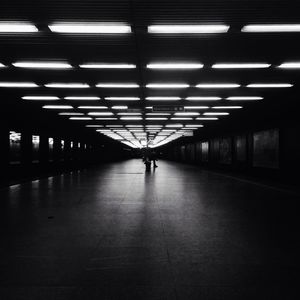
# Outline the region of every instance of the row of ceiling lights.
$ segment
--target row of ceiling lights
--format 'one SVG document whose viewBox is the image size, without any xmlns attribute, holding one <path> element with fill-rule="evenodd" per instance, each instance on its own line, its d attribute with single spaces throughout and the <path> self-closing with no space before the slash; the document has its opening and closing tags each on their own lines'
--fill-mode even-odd
<svg viewBox="0 0 300 300">
<path fill-rule="evenodd" d="M 13 66 L 18 68 L 39 69 L 45 69 L 66 70 L 71 69 L 74 67 L 69 63 L 61 61 L 21 61 L 12 63 Z M 146 65 L 146 68 L 150 69 L 165 70 L 185 70 L 202 69 L 205 65 L 201 63 L 177 62 L 161 62 L 159 63 L 151 63 Z M 269 68 L 273 65 L 266 63 L 216 63 L 211 66 L 211 68 L 216 69 L 262 69 Z M 132 64 L 120 63 L 86 63 L 78 65 L 80 68 L 91 69 L 135 69 L 136 65 Z M 300 68 L 300 62 L 285 62 L 276 67 L 283 69 L 296 69 Z M 0 68 L 4 68 L 8 66 L 0 62 Z"/>
<path fill-rule="evenodd" d="M 146 84 L 145 88 L 162 89 L 179 89 L 193 87 L 207 89 L 218 89 L 233 88 L 237 88 L 241 87 L 241 84 L 233 83 L 201 83 L 194 86 L 184 83 L 149 83 L 151 84 Z M 78 89 L 86 88 L 90 88 L 91 86 L 85 83 L 49 83 L 44 85 L 44 87 L 51 88 L 80 88 Z M 253 83 L 245 85 L 245 87 L 252 88 L 286 88 L 294 86 L 290 83 Z M 0 87 L 5 88 L 35 88 L 40 86 L 33 82 L 0 82 Z M 134 83 L 100 83 L 95 86 L 101 88 L 139 88 L 140 86 Z M 134 100 L 139 100 L 138 98 Z"/>
<path fill-rule="evenodd" d="M 57 33 L 84 34 L 127 34 L 132 33 L 132 29 L 130 25 L 115 23 L 77 22 L 63 22 L 59 23 L 55 23 L 48 25 L 49 31 Z M 169 25 L 152 25 L 147 27 L 149 33 L 158 34 L 201 34 L 224 33 L 228 32 L 231 26 L 218 24 L 202 25 L 197 24 L 191 25 L 171 24 Z M 250 25 L 242 26 L 241 32 L 263 33 L 286 32 L 300 32 L 300 24 L 254 24 Z M 40 30 L 34 24 L 27 22 L 15 22 L 0 22 L 0 33 L 35 33 Z"/>
</svg>

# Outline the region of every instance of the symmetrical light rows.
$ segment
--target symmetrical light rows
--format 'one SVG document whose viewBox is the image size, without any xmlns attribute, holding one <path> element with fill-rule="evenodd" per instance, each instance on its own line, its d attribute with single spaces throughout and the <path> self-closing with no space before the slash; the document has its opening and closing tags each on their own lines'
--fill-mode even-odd
<svg viewBox="0 0 300 300">
<path fill-rule="evenodd" d="M 80 64 L 77 66 L 74 65 L 62 60 L 58 61 L 42 61 L 36 60 L 38 61 L 21 61 L 13 62 L 12 66 L 18 68 L 54 70 L 69 70 L 78 67 L 84 69 L 135 69 L 137 65 L 128 63 L 90 63 Z M 187 62 L 159 62 L 155 63 L 150 63 L 146 65 L 146 69 L 157 70 L 192 70 L 201 69 L 205 67 L 203 63 Z M 210 66 L 206 66 L 207 68 L 211 67 L 213 69 L 266 69 L 271 67 L 272 65 L 268 63 L 240 63 L 242 62 L 236 63 L 230 62 L 232 63 L 215 63 Z M 300 69 L 300 62 L 284 62 L 279 65 L 273 66 L 282 69 Z M 4 68 L 9 67 L 1 62 L 0 64 L 0 68 Z"/>
<path fill-rule="evenodd" d="M 123 23 L 107 23 L 85 22 L 61 22 L 48 25 L 49 30 L 54 33 L 73 34 L 128 34 L 132 33 L 131 26 Z M 209 34 L 228 33 L 230 26 L 222 24 L 209 24 L 211 25 L 201 24 L 186 25 L 180 24 L 170 24 L 168 25 L 152 25 L 148 26 L 148 33 L 155 34 Z M 241 28 L 241 32 L 248 33 L 265 33 L 288 32 L 300 32 L 300 24 L 252 24 L 250 25 L 246 25 Z M 37 26 L 28 22 L 0 22 L 0 33 L 36 33 L 40 31 Z"/>
<path fill-rule="evenodd" d="M 146 88 L 153 89 L 183 89 L 191 87 L 195 87 L 201 89 L 227 89 L 238 88 L 242 87 L 241 84 L 233 83 L 200 83 L 194 86 L 192 86 L 186 83 L 169 83 L 152 83 L 146 84 Z M 73 82 L 63 83 L 55 82 L 42 85 L 48 88 L 75 89 L 86 89 L 91 87 L 91 85 L 84 83 Z M 251 88 L 286 88 L 294 86 L 290 83 L 274 82 L 268 82 L 264 83 L 254 83 L 248 84 L 244 87 Z M 37 83 L 33 82 L 22 82 L 0 81 L 0 87 L 5 88 L 36 88 L 40 86 Z M 139 88 L 139 85 L 134 83 L 100 83 L 95 86 L 101 88 L 109 88 L 113 89 L 118 88 Z M 135 98 L 133 99 L 120 99 L 123 100 L 140 100 Z M 109 100 L 120 100 L 118 99 L 106 99 Z M 165 99 L 166 100 L 177 100 L 175 99 Z"/>
</svg>

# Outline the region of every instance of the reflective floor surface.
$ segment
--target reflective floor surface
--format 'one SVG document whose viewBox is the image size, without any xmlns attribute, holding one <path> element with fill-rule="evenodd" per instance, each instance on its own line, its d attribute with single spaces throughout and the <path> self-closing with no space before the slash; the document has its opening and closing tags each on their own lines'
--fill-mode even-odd
<svg viewBox="0 0 300 300">
<path fill-rule="evenodd" d="M 298 293 L 299 251 L 297 244 L 299 240 L 299 211 L 296 206 L 300 196 L 291 192 L 202 170 L 197 167 L 159 160 L 157 169 L 146 174 L 141 160 L 130 160 L 102 166 L 97 169 L 85 170 L 13 186 L 0 190 L 0 229 L 1 233 L 0 252 L 0 299 L 28 300 L 97 299 L 183 299 L 290 299 L 298 299 L 293 294 Z"/>
</svg>

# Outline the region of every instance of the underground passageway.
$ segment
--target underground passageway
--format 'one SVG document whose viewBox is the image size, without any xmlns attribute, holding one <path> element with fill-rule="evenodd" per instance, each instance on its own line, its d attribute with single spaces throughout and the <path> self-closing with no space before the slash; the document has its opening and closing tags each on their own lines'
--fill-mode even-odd
<svg viewBox="0 0 300 300">
<path fill-rule="evenodd" d="M 141 160 L 126 160 L 87 170 L 82 170 L 11 186 L 0 190 L 1 249 L 0 264 L 1 273 L 0 290 L 0 299 L 191 299 L 274 299 L 280 296 L 286 299 L 296 290 L 299 256 L 294 245 L 298 234 L 297 227 L 299 221 L 296 205 L 299 195 L 276 187 L 202 170 L 197 167 L 166 161 L 158 161 L 158 168 L 147 173 Z"/>
</svg>

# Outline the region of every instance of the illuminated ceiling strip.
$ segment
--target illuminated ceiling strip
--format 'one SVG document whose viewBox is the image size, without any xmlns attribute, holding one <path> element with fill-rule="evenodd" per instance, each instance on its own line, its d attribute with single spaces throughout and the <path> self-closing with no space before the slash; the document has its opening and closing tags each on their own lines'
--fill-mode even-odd
<svg viewBox="0 0 300 300">
<path fill-rule="evenodd" d="M 132 83 L 99 83 L 95 86 L 98 88 L 138 88 L 139 86 L 138 84 Z"/>
<path fill-rule="evenodd" d="M 264 97 L 256 96 L 233 96 L 231 97 L 227 97 L 226 100 L 235 101 L 249 101 L 262 100 L 263 98 Z"/>
<path fill-rule="evenodd" d="M 35 61 L 19 61 L 21 62 L 16 62 L 12 64 L 14 66 L 20 68 L 40 69 L 70 69 L 74 68 L 69 64 L 64 62 L 39 61 L 33 62 Z"/>
<path fill-rule="evenodd" d="M 195 63 L 151 63 L 146 66 L 149 69 L 169 70 L 177 70 L 194 69 L 199 69 L 203 68 L 203 64 Z"/>
<path fill-rule="evenodd" d="M 79 65 L 80 68 L 95 69 L 135 69 L 136 67 L 136 65 L 132 64 L 123 64 L 113 63 L 107 64 L 109 63 L 104 64 L 100 63 L 85 63 L 87 64 L 83 64 Z"/>
<path fill-rule="evenodd" d="M 56 96 L 23 96 L 22 99 L 25 100 L 59 100 L 60 98 Z"/>
<path fill-rule="evenodd" d="M 147 84 L 146 86 L 147 88 L 162 89 L 172 88 L 176 89 L 183 88 L 188 88 L 189 86 L 188 84 L 180 83 L 154 83 L 150 84 Z"/>
<path fill-rule="evenodd" d="M 73 109 L 73 107 L 68 105 L 44 105 L 43 108 L 46 109 Z"/>
<path fill-rule="evenodd" d="M 68 96 L 63 98 L 66 100 L 99 100 L 102 98 L 95 96 Z"/>
<path fill-rule="evenodd" d="M 53 88 L 87 88 L 91 87 L 87 84 L 83 83 L 49 83 L 44 85 L 46 86 L 44 87 Z"/>
<path fill-rule="evenodd" d="M 282 64 L 278 66 L 278 68 L 285 69 L 300 69 L 300 62 L 291 62 L 287 63 L 282 63 Z"/>
<path fill-rule="evenodd" d="M 148 26 L 148 33 L 163 34 L 201 34 L 220 33 L 225 33 L 229 30 L 229 26 L 225 25 L 187 25 L 176 24 L 172 25 L 154 25 Z"/>
<path fill-rule="evenodd" d="M 39 86 L 35 83 L 31 82 L 0 82 L 0 87 L 11 88 L 34 88 Z"/>
<path fill-rule="evenodd" d="M 105 100 L 120 101 L 136 101 L 141 99 L 138 97 L 105 97 Z"/>
<path fill-rule="evenodd" d="M 257 83 L 253 84 L 248 84 L 247 87 L 250 88 L 288 88 L 293 86 L 293 84 L 287 83 Z"/>
<path fill-rule="evenodd" d="M 0 33 L 33 33 L 38 32 L 38 30 L 36 26 L 32 24 L 28 23 L 20 22 L 0 22 Z"/>
<path fill-rule="evenodd" d="M 48 26 L 49 28 L 52 32 L 61 33 L 84 34 L 124 34 L 131 33 L 131 27 L 127 25 L 115 24 L 92 23 L 87 23 L 81 22 L 79 23 L 55 23 L 53 24 Z"/>
<path fill-rule="evenodd" d="M 199 88 L 211 89 L 226 88 L 239 88 L 240 86 L 240 84 L 232 83 L 222 83 L 212 84 L 208 84 L 202 83 L 204 84 L 197 84 L 196 87 Z"/>
<path fill-rule="evenodd" d="M 108 107 L 106 106 L 78 106 L 78 109 L 108 109 Z"/>
<path fill-rule="evenodd" d="M 259 33 L 263 33 L 290 32 L 300 32 L 300 24 L 257 24 L 253 25 L 247 25 L 243 27 L 241 31 L 244 32 Z"/>
<path fill-rule="evenodd" d="M 213 70 L 214 69 L 255 69 L 268 68 L 272 65 L 271 64 L 263 63 L 220 63 L 212 65 Z"/>
</svg>

